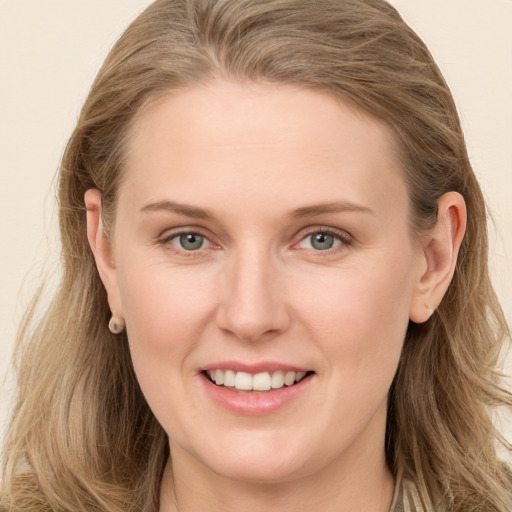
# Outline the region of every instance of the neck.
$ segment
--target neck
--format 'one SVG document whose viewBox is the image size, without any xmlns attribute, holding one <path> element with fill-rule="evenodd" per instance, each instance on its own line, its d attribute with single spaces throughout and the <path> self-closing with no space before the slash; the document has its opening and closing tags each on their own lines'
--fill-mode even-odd
<svg viewBox="0 0 512 512">
<path fill-rule="evenodd" d="M 351 512 L 363 510 L 367 512 L 388 512 L 392 501 L 394 485 L 393 478 L 385 463 L 384 449 L 379 457 L 367 453 L 347 463 L 336 461 L 315 474 L 279 483 L 262 483 L 246 482 L 223 477 L 203 468 L 195 459 L 185 457 L 176 446 L 170 453 L 176 456 L 170 458 L 165 470 L 161 488 L 160 512 L 260 512 L 264 510 L 268 512 Z"/>
</svg>

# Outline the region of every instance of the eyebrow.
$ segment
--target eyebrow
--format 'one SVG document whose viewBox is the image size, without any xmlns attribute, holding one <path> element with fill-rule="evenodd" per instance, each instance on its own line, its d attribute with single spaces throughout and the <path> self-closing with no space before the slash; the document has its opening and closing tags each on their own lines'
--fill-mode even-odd
<svg viewBox="0 0 512 512">
<path fill-rule="evenodd" d="M 350 212 L 357 212 L 375 214 L 375 212 L 369 208 L 364 206 L 349 202 L 341 201 L 336 202 L 324 203 L 299 208 L 293 211 L 291 216 L 294 218 L 300 218 L 311 217 L 329 213 Z"/>
<path fill-rule="evenodd" d="M 201 208 L 176 202 L 165 200 L 147 204 L 140 209 L 140 213 L 143 213 L 153 211 L 168 211 L 192 218 L 207 220 L 211 220 L 213 216 L 208 210 Z"/>
<path fill-rule="evenodd" d="M 375 212 L 369 208 L 364 206 L 349 202 L 341 201 L 336 202 L 322 203 L 298 208 L 292 211 L 290 215 L 291 218 L 304 218 L 318 216 L 324 214 L 346 212 L 357 212 L 375 214 Z M 167 211 L 192 218 L 206 220 L 211 220 L 215 217 L 209 210 L 168 200 L 164 200 L 150 203 L 144 206 L 140 209 L 140 213 L 155 211 Z"/>
</svg>

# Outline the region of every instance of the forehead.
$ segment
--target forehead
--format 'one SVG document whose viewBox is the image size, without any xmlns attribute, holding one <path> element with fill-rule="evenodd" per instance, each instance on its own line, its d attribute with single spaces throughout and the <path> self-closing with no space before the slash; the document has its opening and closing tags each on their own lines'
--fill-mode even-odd
<svg viewBox="0 0 512 512">
<path fill-rule="evenodd" d="M 135 117 L 129 135 L 130 148 L 145 142 L 144 135 L 153 135 L 150 131 L 158 125 L 165 128 L 168 135 L 180 137 L 189 146 L 202 135 L 212 137 L 212 127 L 215 135 L 212 144 L 232 143 L 235 131 L 239 143 L 253 145 L 260 143 L 284 144 L 297 142 L 297 137 L 307 138 L 311 143 L 327 144 L 339 135 L 346 137 L 346 132 L 351 131 L 354 136 L 360 135 L 362 131 L 391 156 L 395 146 L 395 137 L 389 126 L 384 122 L 356 107 L 333 92 L 297 85 L 262 82 L 233 82 L 219 80 L 194 87 L 184 87 L 174 90 L 152 102 Z"/>
<path fill-rule="evenodd" d="M 264 190 L 266 197 L 284 203 L 306 192 L 316 201 L 331 199 L 323 196 L 345 191 L 353 202 L 383 200 L 383 195 L 374 192 L 404 187 L 391 129 L 383 122 L 355 109 L 330 93 L 298 86 L 262 83 L 236 83 L 219 81 L 207 85 L 176 90 L 149 106 L 134 122 L 129 137 L 125 183 L 133 185 L 144 195 L 153 196 L 163 193 L 179 194 L 187 200 L 203 197 L 211 202 L 225 199 L 223 191 L 242 196 Z"/>
</svg>

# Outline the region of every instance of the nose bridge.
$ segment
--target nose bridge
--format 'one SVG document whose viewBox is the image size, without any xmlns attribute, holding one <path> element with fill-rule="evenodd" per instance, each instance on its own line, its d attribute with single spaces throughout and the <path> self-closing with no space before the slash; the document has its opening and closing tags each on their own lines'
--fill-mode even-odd
<svg viewBox="0 0 512 512">
<path fill-rule="evenodd" d="M 286 328 L 289 321 L 285 301 L 279 286 L 280 281 L 277 276 L 276 262 L 272 256 L 271 252 L 251 244 L 247 244 L 234 252 L 222 277 L 223 283 L 223 299 L 218 310 L 218 326 L 229 331 L 241 339 L 252 341 L 256 340 L 267 334 L 280 332 Z"/>
</svg>

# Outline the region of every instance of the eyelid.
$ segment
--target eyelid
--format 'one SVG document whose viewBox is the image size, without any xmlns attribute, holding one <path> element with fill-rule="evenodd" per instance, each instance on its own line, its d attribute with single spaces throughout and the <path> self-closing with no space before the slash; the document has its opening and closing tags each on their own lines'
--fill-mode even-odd
<svg viewBox="0 0 512 512">
<path fill-rule="evenodd" d="M 194 226 L 186 227 L 180 227 L 182 226 L 174 228 L 168 228 L 164 230 L 159 234 L 155 238 L 156 241 L 162 241 L 169 240 L 176 237 L 181 235 L 192 234 L 197 234 L 206 238 L 210 239 L 210 237 L 202 228 Z"/>
<path fill-rule="evenodd" d="M 317 233 L 323 233 L 334 237 L 341 241 L 341 244 L 333 248 L 322 251 L 313 249 L 314 252 L 327 254 L 348 246 L 352 245 L 354 241 L 354 237 L 344 230 L 323 225 L 316 225 L 314 226 L 310 226 L 301 230 L 297 235 L 298 241 L 293 244 L 293 247 L 296 248 L 300 242 L 304 241 L 307 237 Z"/>
<path fill-rule="evenodd" d="M 168 248 L 177 254 L 187 257 L 198 257 L 206 250 L 216 249 L 220 248 L 220 244 L 214 242 L 210 233 L 208 233 L 203 228 L 195 226 L 171 228 L 162 231 L 155 239 L 156 243 Z M 310 249 L 311 252 L 327 255 L 346 248 L 354 243 L 354 237 L 346 231 L 341 229 L 323 225 L 314 225 L 301 229 L 294 237 L 296 241 L 292 245 L 292 249 L 299 249 L 298 244 L 314 233 L 323 233 L 337 238 L 341 243 L 335 247 L 321 251 L 320 250 Z M 196 234 L 206 239 L 210 245 L 207 247 L 193 251 L 181 250 L 175 245 L 171 244 L 171 240 L 185 234 Z"/>
<path fill-rule="evenodd" d="M 207 234 L 204 229 L 197 227 L 191 226 L 189 227 L 183 227 L 167 229 L 165 230 L 155 238 L 155 242 L 160 245 L 161 245 L 179 255 L 183 255 L 185 257 L 196 257 L 201 255 L 206 250 L 218 248 L 219 244 L 213 243 L 211 235 Z M 186 234 L 195 234 L 204 238 L 209 244 L 209 246 L 201 249 L 188 251 L 185 249 L 181 249 L 176 245 L 171 243 L 172 240 Z"/>
</svg>

